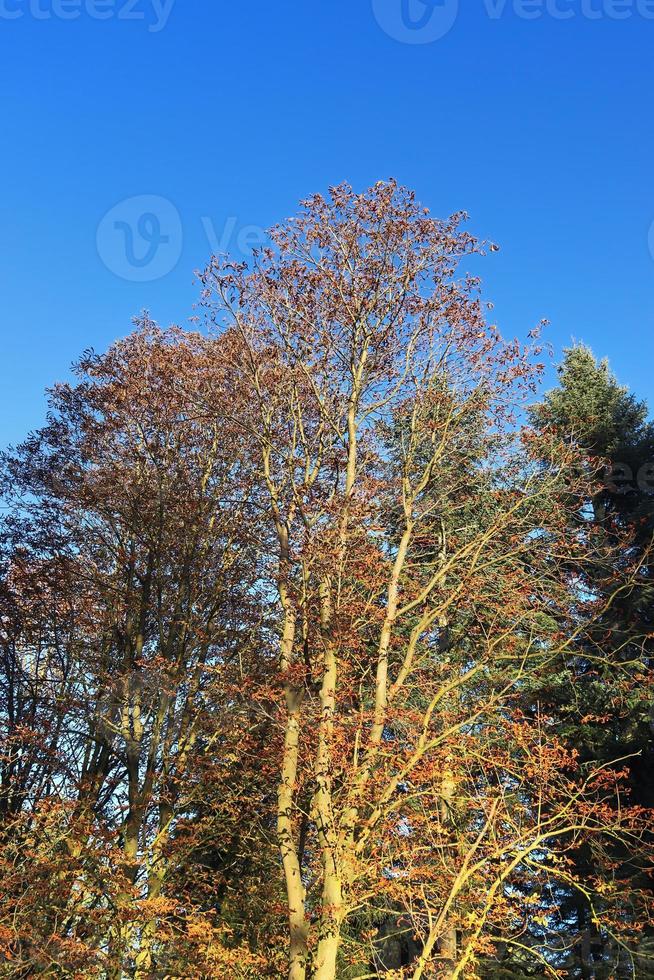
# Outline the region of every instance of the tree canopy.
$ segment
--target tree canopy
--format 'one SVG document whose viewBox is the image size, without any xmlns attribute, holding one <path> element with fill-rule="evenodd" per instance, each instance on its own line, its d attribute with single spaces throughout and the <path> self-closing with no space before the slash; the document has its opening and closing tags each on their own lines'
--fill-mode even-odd
<svg viewBox="0 0 654 980">
<path fill-rule="evenodd" d="M 123 978 L 399 978 L 646 977 L 654 974 L 651 956 L 652 563 L 654 433 L 641 404 L 582 346 L 566 351 L 557 387 L 542 397 L 543 352 L 535 329 L 526 345 L 502 337 L 465 266 L 487 247 L 467 232 L 463 213 L 438 221 L 392 180 L 358 195 L 346 184 L 310 198 L 246 264 L 215 255 L 200 277 L 207 330 L 161 329 L 146 316 L 105 353 L 85 352 L 72 383 L 53 387 L 46 425 L 2 458 L 3 509 L 0 597 L 0 975 Z"/>
</svg>

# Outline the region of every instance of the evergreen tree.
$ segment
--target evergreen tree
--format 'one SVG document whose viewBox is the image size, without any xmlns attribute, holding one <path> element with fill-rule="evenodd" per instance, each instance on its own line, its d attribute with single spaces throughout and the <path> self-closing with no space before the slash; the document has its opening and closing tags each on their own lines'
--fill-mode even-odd
<svg viewBox="0 0 654 980">
<path fill-rule="evenodd" d="M 583 763 L 629 765 L 632 801 L 646 808 L 654 808 L 654 716 L 651 689 L 646 679 L 652 664 L 652 641 L 654 610 L 654 569 L 650 552 L 654 530 L 654 482 L 651 478 L 654 455 L 654 427 L 648 420 L 647 406 L 617 381 L 606 360 L 598 361 L 588 347 L 578 345 L 566 350 L 557 385 L 532 412 L 532 420 L 541 431 L 554 430 L 580 451 L 580 458 L 596 480 L 596 493 L 579 503 L 579 532 L 594 540 L 598 548 L 628 533 L 630 545 L 624 561 L 641 563 L 638 581 L 632 589 L 621 589 L 621 568 L 574 569 L 580 589 L 613 599 L 599 623 L 576 645 L 574 661 L 575 684 L 570 684 L 568 663 L 535 685 L 530 695 L 557 717 L 562 735 L 580 753 Z M 578 953 L 582 978 L 615 976 L 615 947 L 593 927 L 594 913 L 583 894 L 571 894 L 562 901 L 562 919 L 581 932 Z M 595 856 L 586 851 L 576 859 L 587 864 L 587 873 L 604 873 L 608 881 L 628 877 L 644 888 L 652 885 L 639 869 L 637 856 L 616 853 L 617 868 L 594 869 Z M 640 965 L 638 976 L 653 976 L 652 966 Z M 598 660 L 594 653 L 599 646 L 605 655 Z"/>
</svg>

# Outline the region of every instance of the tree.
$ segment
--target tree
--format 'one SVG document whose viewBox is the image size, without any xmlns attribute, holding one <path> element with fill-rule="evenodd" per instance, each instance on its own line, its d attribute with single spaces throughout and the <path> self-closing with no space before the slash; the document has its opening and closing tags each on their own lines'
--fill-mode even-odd
<svg viewBox="0 0 654 980">
<path fill-rule="evenodd" d="M 299 217 L 275 230 L 252 270 L 216 258 L 204 275 L 205 295 L 217 323 L 241 339 L 233 386 L 244 386 L 253 405 L 243 424 L 258 445 L 258 470 L 277 544 L 280 725 L 283 729 L 278 781 L 278 838 L 288 897 L 289 978 L 327 980 L 365 963 L 365 937 L 348 935 L 349 919 L 385 894 L 405 911 L 422 948 L 408 975 L 472 976 L 477 957 L 501 928 L 507 942 L 520 943 L 520 913 L 506 914 L 520 892 L 511 879 L 528 874 L 534 882 L 568 872 L 566 856 L 581 840 L 636 833 L 635 814 L 611 807 L 616 776 L 591 771 L 580 784 L 570 773 L 576 763 L 542 723 L 515 714 L 516 696 L 529 674 L 546 669 L 600 613 L 596 599 L 576 596 L 568 569 L 551 559 L 556 550 L 578 562 L 596 559 L 574 528 L 569 508 L 591 486 L 585 471 L 570 485 L 573 455 L 559 438 L 516 427 L 515 404 L 533 392 L 538 373 L 527 353 L 486 326 L 474 279 L 456 277 L 457 264 L 481 247 L 461 227 L 462 215 L 438 223 L 391 181 L 359 196 L 344 185 L 307 201 Z M 470 475 L 455 466 L 468 453 L 475 477 L 467 493 L 477 493 L 475 520 L 446 528 L 442 499 L 456 509 L 456 495 Z M 551 970 L 542 950 L 529 951 Z"/>
<path fill-rule="evenodd" d="M 52 958 L 52 935 L 61 937 L 63 963 L 72 964 L 71 949 L 86 946 L 89 917 L 104 907 L 106 935 L 96 935 L 94 968 L 120 978 L 129 967 L 139 976 L 151 976 L 157 954 L 166 962 L 166 944 L 198 914 L 211 937 L 211 908 L 193 908 L 179 921 L 179 894 L 166 901 L 167 882 L 193 854 L 202 822 L 189 835 L 182 822 L 199 809 L 194 772 L 206 754 L 242 729 L 244 692 L 260 665 L 247 666 L 265 625 L 265 604 L 258 592 L 257 559 L 249 529 L 254 501 L 249 489 L 248 464 L 239 451 L 238 432 L 213 427 L 194 415 L 194 402 L 220 380 L 213 345 L 198 336 L 159 331 L 146 318 L 133 335 L 101 356 L 86 354 L 77 369 L 79 384 L 53 390 L 50 423 L 5 460 L 6 494 L 15 507 L 7 529 L 14 556 L 7 582 L 16 612 L 9 620 L 5 645 L 5 700 L 8 789 L 2 803 L 15 814 L 28 807 L 28 840 L 41 820 L 58 813 L 56 854 L 77 866 L 66 889 L 50 872 L 51 855 L 37 853 L 27 878 L 43 858 L 46 914 L 40 925 L 36 950 L 32 920 L 25 933 L 12 928 L 6 936 L 12 961 L 20 963 L 26 942 L 28 961 Z M 215 761 L 213 798 L 224 788 L 219 812 L 213 814 L 214 833 L 220 825 L 220 848 L 228 853 L 239 828 L 230 781 L 243 775 L 243 759 Z M 10 900 L 7 915 L 17 922 Z M 90 867 L 89 852 L 98 856 Z"/>
<path fill-rule="evenodd" d="M 603 595 L 610 605 L 593 628 L 606 656 L 598 662 L 584 643 L 578 643 L 573 671 L 553 671 L 538 695 L 559 717 L 559 730 L 567 742 L 576 746 L 584 762 L 624 765 L 628 759 L 630 797 L 636 804 L 651 809 L 654 804 L 651 776 L 653 758 L 651 676 L 654 597 L 651 570 L 651 552 L 654 529 L 654 500 L 648 478 L 654 458 L 654 431 L 647 419 L 647 407 L 617 382 L 606 361 L 598 362 L 588 348 L 580 345 L 568 349 L 559 370 L 559 383 L 532 412 L 535 423 L 542 429 L 553 426 L 568 443 L 591 455 L 586 465 L 598 483 L 593 494 L 586 497 L 576 519 L 599 544 L 624 539 L 626 553 L 608 569 L 597 565 L 577 571 L 588 589 Z M 572 898 L 583 940 L 581 954 L 583 975 L 589 977 L 603 957 L 604 942 L 592 922 L 593 915 L 586 896 L 579 893 Z M 647 884 L 637 855 L 622 854 L 619 875 Z M 633 587 L 614 594 L 616 579 L 626 574 L 624 567 L 627 554 L 631 564 L 640 566 Z M 587 853 L 578 857 L 589 869 L 596 866 L 596 856 Z M 615 853 L 607 869 L 608 879 L 615 879 Z"/>
<path fill-rule="evenodd" d="M 552 422 L 524 423 L 540 377 L 539 347 L 502 339 L 464 266 L 485 248 L 464 230 L 464 215 L 438 222 L 392 181 L 358 195 L 345 185 L 306 201 L 298 217 L 277 228 L 249 267 L 215 257 L 201 279 L 214 334 L 158 329 L 145 315 L 128 338 L 80 360 L 74 383 L 53 388 L 47 424 L 2 459 L 3 537 L 0 588 L 0 951 L 3 976 L 161 977 L 321 980 L 387 975 L 406 978 L 580 975 L 569 951 L 581 938 L 560 917 L 571 893 L 582 893 L 603 938 L 611 935 L 622 970 L 647 918 L 649 897 L 634 875 L 613 874 L 628 849 L 644 865 L 651 857 L 642 809 L 625 804 L 626 771 L 598 753 L 581 756 L 561 722 L 561 692 L 575 689 L 582 662 L 610 671 L 624 647 L 607 638 L 607 625 L 643 586 L 643 552 L 626 521 L 607 516 L 600 530 L 589 505 L 603 494 L 594 453 Z M 634 668 L 620 661 L 622 691 Z M 645 640 L 630 630 L 629 649 Z"/>
</svg>

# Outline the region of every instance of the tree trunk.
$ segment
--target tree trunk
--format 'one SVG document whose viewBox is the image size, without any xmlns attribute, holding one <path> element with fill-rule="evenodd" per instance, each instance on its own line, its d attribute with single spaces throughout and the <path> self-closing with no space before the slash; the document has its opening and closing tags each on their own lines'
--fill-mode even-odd
<svg viewBox="0 0 654 980">
<path fill-rule="evenodd" d="M 299 748 L 299 727 L 298 716 L 301 693 L 287 690 L 287 701 L 289 712 L 287 718 L 282 769 L 278 793 L 277 835 L 286 884 L 290 936 L 288 980 L 305 980 L 307 957 L 308 929 L 304 905 L 305 897 L 300 864 L 293 833 L 293 801 L 296 779 Z"/>
</svg>

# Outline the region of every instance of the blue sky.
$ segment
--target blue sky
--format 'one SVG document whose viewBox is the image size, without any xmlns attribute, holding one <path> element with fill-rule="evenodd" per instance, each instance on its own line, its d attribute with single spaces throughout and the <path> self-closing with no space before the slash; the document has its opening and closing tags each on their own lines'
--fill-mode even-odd
<svg viewBox="0 0 654 980">
<path fill-rule="evenodd" d="M 101 349 L 130 329 L 130 318 L 146 307 L 160 323 L 186 322 L 198 293 L 193 274 L 218 243 L 239 253 L 267 225 L 294 212 L 299 198 L 345 179 L 360 189 L 391 175 L 411 186 L 437 216 L 467 209 L 472 232 L 499 242 L 502 250 L 482 262 L 485 291 L 503 333 L 522 336 L 544 316 L 553 322 L 547 334 L 558 350 L 575 336 L 609 358 L 619 377 L 654 407 L 654 261 L 647 241 L 654 218 L 654 0 L 459 0 L 382 0 L 228 3 L 194 0 L 0 0 L 0 56 L 3 150 L 0 160 L 1 313 L 0 446 L 19 440 L 45 417 L 44 387 L 67 377 L 69 364 L 86 347 Z"/>
</svg>

